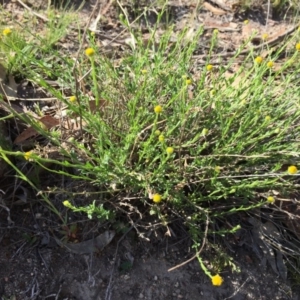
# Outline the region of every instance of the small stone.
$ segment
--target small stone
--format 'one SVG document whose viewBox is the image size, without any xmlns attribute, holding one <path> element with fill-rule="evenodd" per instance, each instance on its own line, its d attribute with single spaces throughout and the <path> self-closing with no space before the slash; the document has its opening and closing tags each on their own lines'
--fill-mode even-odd
<svg viewBox="0 0 300 300">
<path fill-rule="evenodd" d="M 176 282 L 174 285 L 174 287 L 177 287 L 175 288 L 179 287 L 179 282 Z"/>
<path fill-rule="evenodd" d="M 154 276 L 154 281 L 157 281 L 158 279 L 158 277 L 156 276 Z"/>
<path fill-rule="evenodd" d="M 140 300 L 141 299 L 145 298 L 144 297 L 144 296 L 141 292 L 139 295 Z"/>
</svg>

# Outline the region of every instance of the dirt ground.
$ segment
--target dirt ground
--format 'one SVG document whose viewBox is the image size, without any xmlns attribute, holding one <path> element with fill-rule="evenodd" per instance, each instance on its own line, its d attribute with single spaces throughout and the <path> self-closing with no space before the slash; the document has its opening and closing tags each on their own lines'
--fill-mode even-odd
<svg viewBox="0 0 300 300">
<path fill-rule="evenodd" d="M 268 264 L 264 266 L 249 246 L 232 243 L 229 253 L 240 272 L 232 272 L 232 268 L 226 267 L 221 274 L 224 279 L 222 286 L 215 287 L 201 269 L 196 259 L 172 271 L 167 271 L 193 256 L 194 252 L 186 235 L 165 237 L 163 232 L 159 238 L 152 235 L 150 241 L 138 238 L 134 228 L 124 236 L 117 234 L 101 252 L 85 254 L 76 254 L 58 245 L 52 233 L 56 223 L 48 209 L 39 202 L 35 202 L 36 196 L 32 195 L 33 201 L 19 206 L 12 205 L 9 219 L 7 210 L 0 206 L 0 292 L 1 300 L 31 300 L 35 299 L 62 300 L 120 300 L 143 299 L 148 300 L 195 299 L 223 300 L 227 299 L 240 300 L 271 300 L 300 299 L 300 288 L 293 285 L 289 278 L 285 281 L 276 274 Z M 197 13 L 196 18 L 191 19 L 191 14 L 195 12 L 196 5 L 191 1 L 169 1 L 174 14 L 175 30 L 180 30 L 189 22 L 193 30 L 204 24 L 205 32 L 201 41 L 205 45 L 213 30 L 217 28 L 220 34 L 219 53 L 232 53 L 251 33 L 254 28 L 260 33 L 268 33 L 271 40 L 283 36 L 294 25 L 283 20 L 278 12 L 271 12 L 267 23 L 265 7 L 260 7 L 239 13 L 223 10 L 219 7 L 212 8 L 208 5 Z M 107 8 L 105 23 L 99 25 L 106 35 L 116 36 L 120 31 L 116 18 L 117 10 L 106 1 L 101 1 L 102 9 Z M 27 10 L 17 1 L 2 1 L 3 8 L 22 20 L 22 13 Z M 87 22 L 96 1 L 87 1 L 79 13 L 83 24 Z M 106 225 L 95 223 L 84 228 L 82 232 L 90 231 L 86 236 L 92 237 L 91 232 L 98 234 L 106 230 Z M 29 1 L 22 1 L 36 11 L 49 1 Z M 209 266 L 209 252 L 203 255 L 205 264 Z M 196 54 L 201 58 L 205 54 L 205 46 Z M 123 43 L 113 43 L 108 47 L 124 47 Z M 101 42 L 105 47 L 107 40 L 103 36 Z M 64 47 L 70 49 L 66 41 L 62 41 Z M 61 203 L 61 199 L 54 199 L 54 204 Z M 126 40 L 126 33 L 118 39 Z M 243 19 L 250 19 L 248 24 L 243 23 Z M 174 228 L 172 232 L 179 231 Z"/>
<path fill-rule="evenodd" d="M 1 299 L 53 299 L 67 300 L 133 299 L 205 299 L 220 300 L 229 299 L 240 300 L 244 299 L 279 300 L 290 299 L 299 300 L 300 290 L 292 286 L 289 280 L 285 281 L 278 277 L 269 267 L 263 268 L 253 252 L 244 246 L 234 246 L 234 253 L 230 253 L 236 266 L 241 272 L 232 272 L 230 268 L 225 268 L 221 275 L 224 279 L 223 285 L 219 287 L 213 286 L 208 278 L 199 267 L 199 263 L 195 260 L 170 272 L 167 270 L 185 261 L 195 253 L 187 250 L 188 239 L 181 240 L 170 238 L 154 243 L 139 240 L 133 232 L 126 235 L 124 239 L 120 241 L 121 236 L 116 236 L 111 243 L 100 253 L 88 254 L 74 254 L 65 249 L 58 246 L 45 230 L 38 230 L 38 222 L 29 228 L 40 233 L 39 242 L 25 241 L 24 236 L 24 228 L 5 229 L 5 222 L 1 222 L 1 234 L 0 259 L 1 263 L 0 274 L 1 283 L 0 287 Z M 209 261 L 205 259 L 205 263 L 209 265 Z"/>
</svg>

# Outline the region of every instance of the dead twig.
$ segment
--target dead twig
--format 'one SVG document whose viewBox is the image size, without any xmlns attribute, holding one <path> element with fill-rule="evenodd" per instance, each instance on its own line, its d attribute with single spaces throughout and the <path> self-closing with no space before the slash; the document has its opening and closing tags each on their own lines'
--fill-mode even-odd
<svg viewBox="0 0 300 300">
<path fill-rule="evenodd" d="M 224 2 L 220 0 L 210 0 L 210 2 L 211 2 L 223 9 L 227 11 L 231 11 L 231 8 L 227 6 L 226 7 L 226 3 L 225 5 Z"/>
<path fill-rule="evenodd" d="M 108 11 L 112 4 L 113 4 L 114 0 L 110 0 L 108 4 L 105 6 L 103 10 L 99 9 L 99 12 L 95 20 L 90 24 L 89 29 L 91 31 L 95 32 L 97 28 L 97 25 L 102 16 Z"/>
<path fill-rule="evenodd" d="M 49 20 L 48 18 L 40 14 L 35 12 L 23 2 L 21 0 L 17 0 L 17 2 L 21 5 L 32 14 L 45 21 L 48 22 Z"/>
<path fill-rule="evenodd" d="M 206 226 L 202 243 L 201 247 L 194 256 L 184 262 L 177 265 L 169 269 L 168 268 L 168 272 L 170 272 L 185 265 L 193 260 L 199 256 L 201 252 L 202 252 L 206 242 L 208 230 L 209 220 L 208 216 L 207 215 L 206 222 Z"/>
</svg>

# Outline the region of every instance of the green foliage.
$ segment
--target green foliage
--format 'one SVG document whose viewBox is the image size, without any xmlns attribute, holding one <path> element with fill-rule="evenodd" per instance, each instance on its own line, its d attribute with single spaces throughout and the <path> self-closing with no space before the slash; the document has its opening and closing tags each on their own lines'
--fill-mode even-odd
<svg viewBox="0 0 300 300">
<path fill-rule="evenodd" d="M 105 221 L 108 220 L 113 221 L 114 217 L 114 212 L 112 211 L 106 210 L 103 206 L 103 204 L 96 206 L 95 201 L 93 201 L 93 203 L 83 207 L 76 207 L 74 206 L 67 200 L 63 202 L 64 205 L 72 210 L 72 211 L 77 212 L 81 212 L 87 214 L 88 218 L 91 219 L 92 219 L 94 215 L 101 221 Z"/>
</svg>

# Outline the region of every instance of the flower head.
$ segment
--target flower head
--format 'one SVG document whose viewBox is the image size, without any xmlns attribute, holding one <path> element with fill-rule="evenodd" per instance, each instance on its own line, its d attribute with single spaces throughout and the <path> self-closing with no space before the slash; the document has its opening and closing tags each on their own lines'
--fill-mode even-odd
<svg viewBox="0 0 300 300">
<path fill-rule="evenodd" d="M 277 128 L 273 131 L 277 134 L 280 133 L 280 128 Z"/>
<path fill-rule="evenodd" d="M 295 47 L 297 51 L 300 51 L 300 42 L 298 43 L 297 43 Z"/>
<path fill-rule="evenodd" d="M 162 110 L 162 106 L 158 105 L 154 107 L 154 111 L 156 114 L 160 114 L 161 113 L 163 109 Z"/>
<path fill-rule="evenodd" d="M 188 85 L 191 85 L 192 84 L 192 80 L 188 78 L 187 78 L 185 82 L 187 86 Z"/>
<path fill-rule="evenodd" d="M 162 198 L 160 194 L 157 193 L 153 195 L 153 202 L 157 203 L 161 202 Z"/>
<path fill-rule="evenodd" d="M 267 198 L 267 202 L 271 204 L 273 204 L 275 202 L 275 198 L 272 196 L 268 196 Z"/>
<path fill-rule="evenodd" d="M 29 160 L 32 156 L 32 151 L 27 151 L 29 152 L 25 152 L 24 156 L 25 160 Z"/>
<path fill-rule="evenodd" d="M 221 171 L 221 170 L 220 166 L 216 166 L 214 169 L 216 173 L 220 173 Z"/>
<path fill-rule="evenodd" d="M 169 155 L 173 154 L 174 150 L 174 148 L 172 147 L 167 147 L 166 150 L 167 154 Z"/>
<path fill-rule="evenodd" d="M 202 131 L 202 135 L 204 136 L 208 134 L 209 130 L 206 128 L 205 127 Z"/>
<path fill-rule="evenodd" d="M 216 275 L 211 277 L 212 283 L 214 286 L 218 286 L 222 285 L 223 281 L 223 278 L 219 275 L 218 274 Z"/>
<path fill-rule="evenodd" d="M 3 35 L 5 36 L 9 36 L 12 32 L 10 28 L 5 28 L 2 32 Z"/>
<path fill-rule="evenodd" d="M 71 96 L 69 99 L 70 102 L 75 102 L 77 100 L 76 96 Z"/>
<path fill-rule="evenodd" d="M 288 173 L 292 175 L 297 173 L 298 171 L 297 167 L 293 165 L 291 166 L 289 166 L 288 169 Z"/>
<path fill-rule="evenodd" d="M 85 54 L 89 57 L 91 57 L 95 54 L 95 50 L 92 48 L 88 48 L 85 50 Z"/>
<path fill-rule="evenodd" d="M 257 56 L 254 60 L 257 64 L 261 64 L 263 60 L 264 59 L 260 56 Z"/>
<path fill-rule="evenodd" d="M 164 142 L 165 138 L 164 139 L 164 135 L 160 134 L 162 135 L 159 135 L 158 139 L 160 142 Z"/>
<path fill-rule="evenodd" d="M 267 115 L 265 118 L 265 121 L 270 121 L 271 120 L 271 116 Z"/>
<path fill-rule="evenodd" d="M 209 64 L 206 66 L 206 70 L 209 71 L 211 71 L 213 69 L 213 65 Z"/>
<path fill-rule="evenodd" d="M 68 200 L 64 200 L 66 201 L 63 201 L 63 205 L 69 208 L 73 207 L 72 206 L 72 205 Z"/>
<path fill-rule="evenodd" d="M 146 74 L 148 71 L 146 69 L 142 69 L 141 72 L 142 74 Z"/>
<path fill-rule="evenodd" d="M 262 38 L 264 41 L 268 39 L 268 35 L 269 34 L 265 33 L 263 35 L 262 33 Z"/>
<path fill-rule="evenodd" d="M 249 22 L 249 20 L 247 19 L 243 21 L 244 25 L 247 25 Z"/>
<path fill-rule="evenodd" d="M 158 136 L 162 133 L 161 132 L 160 130 L 157 130 L 153 133 L 156 133 L 154 134 Z"/>
<path fill-rule="evenodd" d="M 210 96 L 212 97 L 216 95 L 216 90 L 212 89 L 210 92 Z"/>
<path fill-rule="evenodd" d="M 269 68 L 272 68 L 274 66 L 274 62 L 273 61 L 269 61 L 267 64 L 268 69 Z"/>
</svg>

